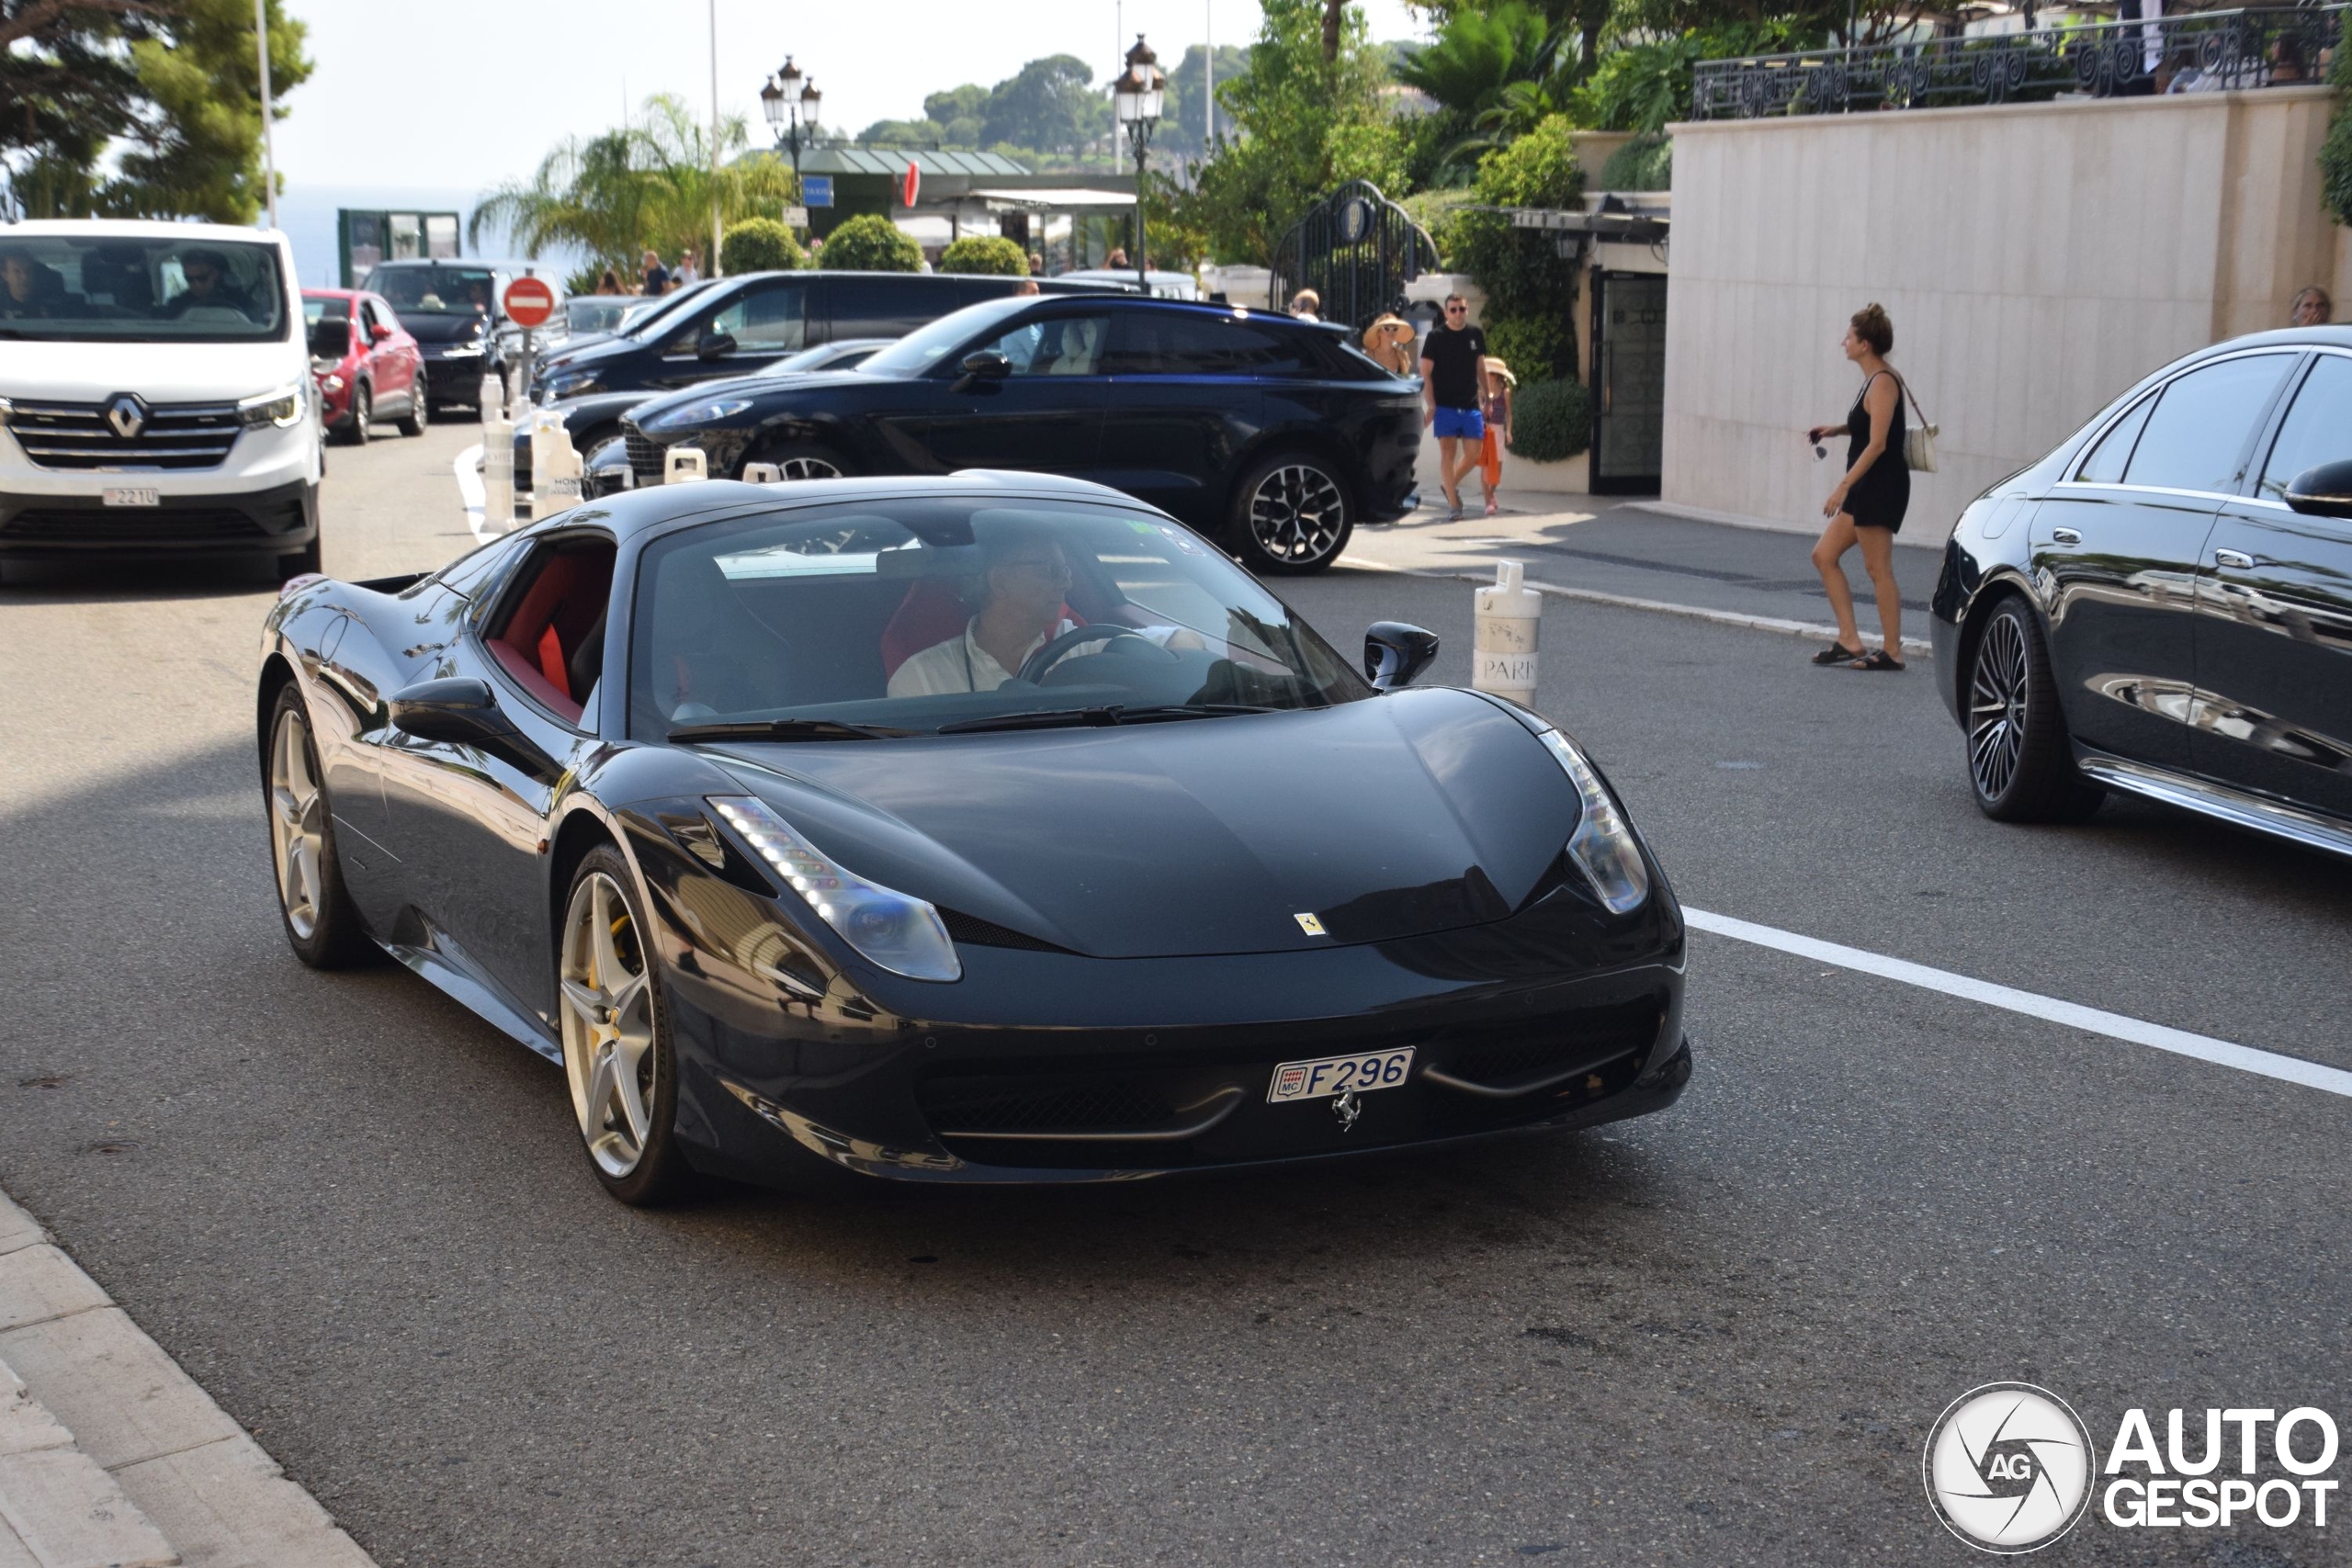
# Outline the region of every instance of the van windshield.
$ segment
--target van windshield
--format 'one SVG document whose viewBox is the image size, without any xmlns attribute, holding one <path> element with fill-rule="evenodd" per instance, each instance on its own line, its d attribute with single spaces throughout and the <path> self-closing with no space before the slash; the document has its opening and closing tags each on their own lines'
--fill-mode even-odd
<svg viewBox="0 0 2352 1568">
<path fill-rule="evenodd" d="M 383 296 L 401 315 L 422 314 L 488 317 L 498 293 L 496 274 L 488 268 L 450 265 L 391 264 L 372 270 L 361 287 Z"/>
<path fill-rule="evenodd" d="M 134 343 L 283 341 L 289 333 L 289 310 L 276 246 L 220 241 L 44 235 L 16 237 L 0 234 L 0 339 Z"/>
</svg>

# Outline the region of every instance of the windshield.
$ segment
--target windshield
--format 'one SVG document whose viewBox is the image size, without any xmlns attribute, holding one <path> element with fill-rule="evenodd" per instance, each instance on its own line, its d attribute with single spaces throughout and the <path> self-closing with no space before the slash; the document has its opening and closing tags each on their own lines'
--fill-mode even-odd
<svg viewBox="0 0 2352 1568">
<path fill-rule="evenodd" d="M 1157 710 L 1161 715 L 1319 707 L 1372 694 L 1372 688 L 1301 619 L 1185 527 L 1148 513 L 1085 504 L 978 496 L 903 498 L 762 513 L 687 528 L 650 544 L 639 562 L 631 644 L 630 735 L 655 741 L 684 727 L 788 721 L 928 733 L 1087 712 L 1094 722 L 1121 722 L 1121 711 Z"/>
<path fill-rule="evenodd" d="M 659 330 L 678 311 L 697 299 L 718 280 L 706 279 L 658 298 L 637 298 L 630 301 L 632 307 L 625 313 L 619 331 L 632 338 L 642 338 Z"/>
<path fill-rule="evenodd" d="M 942 317 L 899 339 L 867 360 L 859 368 L 876 375 L 911 377 L 923 375 L 944 355 L 975 337 L 991 324 L 1035 302 L 1034 299 L 1017 296 L 974 304 Z"/>
<path fill-rule="evenodd" d="M 443 315 L 490 315 L 496 297 L 496 275 L 489 268 L 452 265 L 387 265 L 372 271 L 361 288 L 379 294 L 402 314 L 415 313 Z"/>
<path fill-rule="evenodd" d="M 287 295 L 276 246 L 232 242 L 45 236 L 10 237 L 0 230 L 0 337 L 56 341 L 160 343 L 284 340 L 289 332 Z"/>
<path fill-rule="evenodd" d="M 565 302 L 566 321 L 569 330 L 577 333 L 616 332 L 624 315 L 642 301 L 625 296 L 587 296 L 571 298 Z"/>
<path fill-rule="evenodd" d="M 758 369 L 757 376 L 767 377 L 823 370 L 846 370 L 859 367 L 875 355 L 880 344 L 829 344 L 799 351 L 771 362 Z"/>
</svg>

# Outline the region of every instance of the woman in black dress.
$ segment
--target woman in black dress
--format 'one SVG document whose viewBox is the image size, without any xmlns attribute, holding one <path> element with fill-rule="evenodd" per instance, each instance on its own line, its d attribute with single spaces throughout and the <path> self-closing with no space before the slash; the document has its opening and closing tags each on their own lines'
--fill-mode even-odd
<svg viewBox="0 0 2352 1568">
<path fill-rule="evenodd" d="M 1853 316 L 1840 347 L 1866 378 L 1848 418 L 1839 423 L 1816 426 L 1806 434 L 1820 454 L 1824 439 L 1843 432 L 1849 438 L 1846 471 L 1825 502 L 1822 512 L 1830 519 L 1812 554 L 1835 613 L 1838 634 L 1835 644 L 1814 656 L 1814 663 L 1883 671 L 1902 671 L 1899 592 L 1893 570 L 1892 545 L 1908 507 L 1909 472 L 1905 455 L 1905 413 L 1900 381 L 1884 358 L 1893 344 L 1892 322 L 1875 301 Z M 1858 542 L 1875 591 L 1883 632 L 1882 649 L 1863 652 L 1842 557 Z"/>
</svg>

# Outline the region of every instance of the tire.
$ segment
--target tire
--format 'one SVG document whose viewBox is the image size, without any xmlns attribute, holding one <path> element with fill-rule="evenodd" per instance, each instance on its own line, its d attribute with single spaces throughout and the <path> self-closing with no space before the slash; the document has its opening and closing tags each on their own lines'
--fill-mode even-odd
<svg viewBox="0 0 2352 1568">
<path fill-rule="evenodd" d="M 372 393 L 365 383 L 354 388 L 350 425 L 345 437 L 353 446 L 366 446 L 370 439 L 373 413 Z"/>
<path fill-rule="evenodd" d="M 2070 822 L 2083 820 L 2096 811 L 2107 792 L 2083 777 L 2075 764 L 2039 618 L 2022 598 L 2010 594 L 1996 606 L 1976 637 L 1966 671 L 1964 734 L 1972 789 L 1981 810 L 1995 819 L 2014 822 Z"/>
<path fill-rule="evenodd" d="M 424 435 L 429 424 L 429 400 L 424 374 L 420 368 L 413 381 L 407 411 L 398 422 L 397 427 L 405 438 Z"/>
<path fill-rule="evenodd" d="M 588 1165 L 609 1193 L 626 1204 L 649 1207 L 673 1201 L 686 1190 L 692 1177 L 674 1129 L 678 1075 L 659 959 L 638 933 L 650 931 L 627 861 L 609 845 L 598 845 L 584 856 L 571 879 L 555 957 L 566 1081 Z"/>
<path fill-rule="evenodd" d="M 1236 488 L 1229 520 L 1229 539 L 1242 565 L 1258 575 L 1300 575 L 1327 570 L 1343 551 L 1353 530 L 1353 506 L 1347 485 L 1329 462 L 1306 453 L 1276 454 L 1250 467 Z"/>
<path fill-rule="evenodd" d="M 832 448 L 814 440 L 795 440 L 774 444 L 746 456 L 746 468 L 752 462 L 775 464 L 783 470 L 782 478 L 786 480 L 855 477 L 857 469 Z"/>
<path fill-rule="evenodd" d="M 265 806 L 271 830 L 272 856 L 284 928 L 297 958 L 309 966 L 322 970 L 347 967 L 366 956 L 371 945 L 344 882 L 334 841 L 333 816 L 308 712 L 297 683 L 289 680 L 280 690 L 274 707 L 264 764 Z"/>
</svg>

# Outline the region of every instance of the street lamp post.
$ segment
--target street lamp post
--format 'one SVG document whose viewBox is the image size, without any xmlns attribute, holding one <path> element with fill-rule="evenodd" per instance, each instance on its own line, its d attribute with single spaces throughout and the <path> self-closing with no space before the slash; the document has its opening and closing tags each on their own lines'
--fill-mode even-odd
<svg viewBox="0 0 2352 1568">
<path fill-rule="evenodd" d="M 1125 130 L 1136 167 L 1135 258 L 1139 285 L 1149 294 L 1145 241 L 1144 179 L 1150 139 L 1162 112 L 1166 83 L 1165 73 L 1158 67 L 1155 55 L 1139 32 L 1135 45 L 1125 57 L 1125 68 L 1113 85 L 1114 121 Z"/>
<path fill-rule="evenodd" d="M 789 146 L 797 193 L 800 183 L 801 127 L 805 123 L 813 130 L 817 123 L 821 94 L 810 78 L 805 78 L 789 55 L 780 72 L 771 76 L 760 93 L 764 118 L 777 131 L 779 146 Z"/>
</svg>

